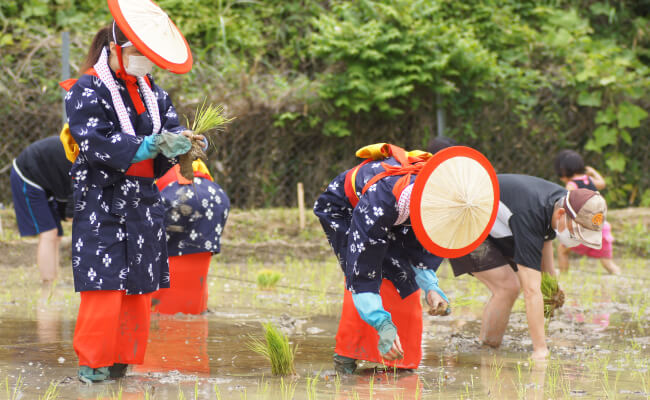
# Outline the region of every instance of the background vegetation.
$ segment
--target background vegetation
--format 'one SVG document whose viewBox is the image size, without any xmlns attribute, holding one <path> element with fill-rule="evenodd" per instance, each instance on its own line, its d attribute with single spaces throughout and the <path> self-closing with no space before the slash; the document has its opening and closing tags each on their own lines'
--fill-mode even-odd
<svg viewBox="0 0 650 400">
<path fill-rule="evenodd" d="M 294 205 L 296 182 L 303 181 L 309 203 L 335 175 L 354 165 L 354 150 L 363 144 L 387 140 L 406 147 L 423 147 L 436 133 L 436 108 L 445 109 L 448 136 L 482 150 L 501 172 L 527 173 L 555 180 L 551 160 L 559 149 L 574 148 L 606 176 L 609 184 L 606 194 L 611 206 L 650 205 L 650 72 L 650 0 L 558 0 L 536 1 L 514 0 L 435 0 L 283 1 L 159 0 L 159 4 L 170 14 L 189 40 L 196 60 L 194 71 L 181 77 L 157 71 L 158 80 L 171 93 L 181 113 L 188 113 L 204 98 L 224 104 L 229 114 L 237 118 L 226 133 L 215 139 L 211 167 L 237 207 Z M 93 0 L 6 0 L 0 3 L 0 127 L 4 141 L 0 146 L 0 171 L 6 188 L 11 159 L 32 140 L 57 133 L 60 125 L 60 31 L 71 31 L 73 68 L 78 67 L 97 28 L 111 20 L 104 2 Z M 10 199 L 8 189 L 0 195 L 2 202 Z"/>
</svg>

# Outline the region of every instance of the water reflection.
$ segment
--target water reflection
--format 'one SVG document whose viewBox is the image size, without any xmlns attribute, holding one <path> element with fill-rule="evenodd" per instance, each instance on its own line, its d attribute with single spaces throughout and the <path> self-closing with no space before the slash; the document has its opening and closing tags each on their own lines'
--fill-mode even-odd
<svg viewBox="0 0 650 400">
<path fill-rule="evenodd" d="M 497 354 L 490 354 L 490 352 L 483 352 L 481 355 L 479 372 L 482 391 L 491 397 L 498 398 L 514 398 L 534 400 L 541 400 L 545 399 L 545 383 L 549 361 L 534 362 L 509 359 Z"/>
<path fill-rule="evenodd" d="M 208 320 L 206 316 L 172 316 L 157 314 L 152 314 L 152 322 L 147 349 L 145 355 L 144 364 L 132 367 L 135 373 L 178 371 L 182 373 L 188 373 L 207 377 L 210 373 L 209 359 L 207 350 L 208 330 Z"/>
<path fill-rule="evenodd" d="M 415 373 L 401 371 L 396 374 L 392 371 L 380 371 L 376 373 L 373 369 L 363 371 L 358 375 L 348 377 L 344 387 L 338 394 L 336 400 L 353 399 L 374 399 L 383 400 L 406 399 L 421 399 L 424 387 L 421 377 Z"/>
</svg>

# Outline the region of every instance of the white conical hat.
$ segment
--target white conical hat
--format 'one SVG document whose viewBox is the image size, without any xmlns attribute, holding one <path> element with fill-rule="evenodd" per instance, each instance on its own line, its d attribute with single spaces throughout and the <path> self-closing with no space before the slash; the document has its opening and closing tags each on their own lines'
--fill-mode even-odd
<svg viewBox="0 0 650 400">
<path fill-rule="evenodd" d="M 499 201 L 499 188 L 496 174 L 491 164 L 480 152 L 467 147 L 455 146 L 440 151 L 431 158 L 419 173 L 413 187 L 410 202 L 410 210 L 411 222 L 418 241 L 430 252 L 441 257 L 454 258 L 468 254 L 484 241 L 491 229 L 496 217 Z"/>
<path fill-rule="evenodd" d="M 193 61 L 189 45 L 182 34 L 170 18 L 157 4 L 150 0 L 107 0 L 110 11 L 118 26 L 127 38 L 141 53 L 161 68 L 180 74 L 191 71 Z"/>
</svg>

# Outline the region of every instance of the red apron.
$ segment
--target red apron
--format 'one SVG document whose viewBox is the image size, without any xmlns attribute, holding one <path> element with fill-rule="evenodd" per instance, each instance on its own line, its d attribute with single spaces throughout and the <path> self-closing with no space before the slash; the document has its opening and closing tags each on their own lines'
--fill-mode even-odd
<svg viewBox="0 0 650 400">
<path fill-rule="evenodd" d="M 404 351 L 404 356 L 402 360 L 389 361 L 382 358 L 378 349 L 379 336 L 374 328 L 361 319 L 354 305 L 351 292 L 345 290 L 342 313 L 336 338 L 336 345 L 335 352 L 339 355 L 361 360 L 384 364 L 388 366 L 407 369 L 417 369 L 422 357 L 421 345 L 423 325 L 422 319 L 421 290 L 417 290 L 406 298 L 402 299 L 392 283 L 384 279 L 380 288 L 380 293 L 384 309 L 391 314 L 392 320 L 397 328 L 397 332 Z"/>
</svg>

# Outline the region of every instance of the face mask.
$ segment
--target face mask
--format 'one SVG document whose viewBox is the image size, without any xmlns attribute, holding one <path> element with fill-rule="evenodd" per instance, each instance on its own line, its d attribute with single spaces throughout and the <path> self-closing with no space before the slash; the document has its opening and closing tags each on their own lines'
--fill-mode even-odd
<svg viewBox="0 0 650 400">
<path fill-rule="evenodd" d="M 554 230 L 558 239 L 562 245 L 569 248 L 579 246 L 581 242 L 574 238 L 572 236 L 568 228 L 569 220 L 568 222 L 567 218 L 565 214 L 565 228 L 562 232 L 555 229 Z"/>
<path fill-rule="evenodd" d="M 147 57 L 141 56 L 130 55 L 128 59 L 129 60 L 128 65 L 125 69 L 127 74 L 138 77 L 142 77 L 151 72 L 154 64 L 150 61 Z"/>
</svg>

